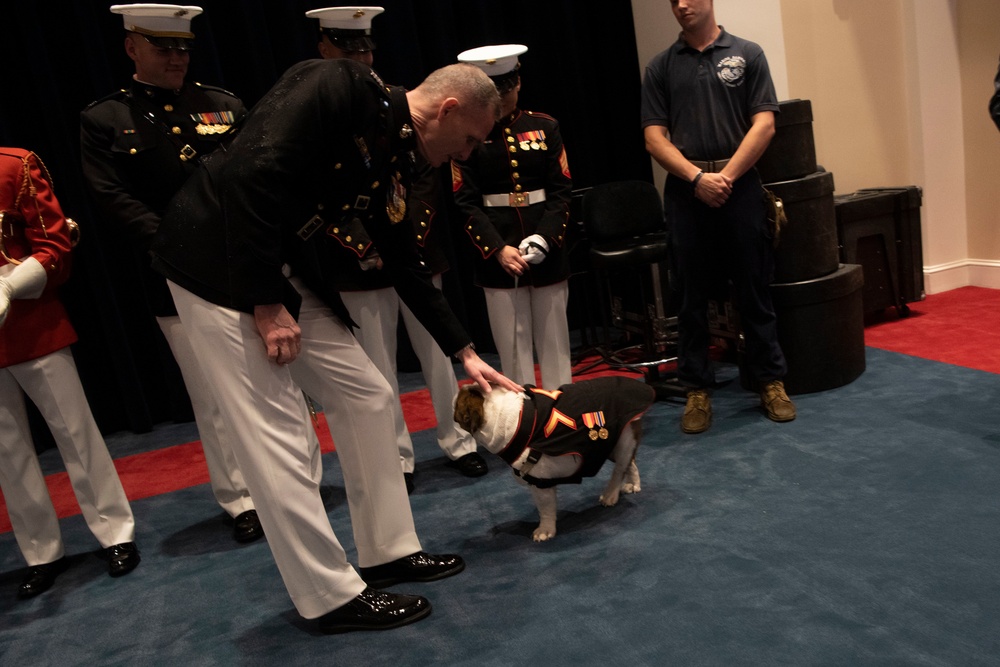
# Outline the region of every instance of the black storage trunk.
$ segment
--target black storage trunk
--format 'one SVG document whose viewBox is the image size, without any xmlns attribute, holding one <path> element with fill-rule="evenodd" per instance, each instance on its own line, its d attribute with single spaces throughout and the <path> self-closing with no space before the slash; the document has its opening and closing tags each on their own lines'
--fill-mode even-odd
<svg viewBox="0 0 1000 667">
<path fill-rule="evenodd" d="M 788 222 L 781 232 L 778 246 L 775 252 L 775 268 L 774 283 L 798 282 L 815 278 L 835 272 L 839 266 L 837 229 L 834 202 L 834 179 L 830 172 L 818 171 L 802 178 L 769 184 L 765 186 L 782 199 Z"/>
<path fill-rule="evenodd" d="M 893 306 L 904 316 L 908 311 L 907 303 L 922 300 L 925 295 L 924 290 L 920 220 L 921 191 L 917 186 L 902 188 L 872 188 L 834 197 L 841 261 L 861 264 L 865 274 L 864 310 L 867 314 Z"/>
<path fill-rule="evenodd" d="M 811 104 L 809 100 L 795 99 L 779 102 L 779 112 L 775 117 L 775 134 L 765 152 L 759 160 L 756 167 L 764 184 L 800 178 L 816 171 L 817 165 L 812 120 Z"/>
<path fill-rule="evenodd" d="M 916 185 L 906 187 L 864 188 L 857 191 L 861 193 L 880 193 L 893 196 L 895 210 L 894 215 L 899 264 L 898 269 L 898 286 L 900 299 L 904 303 L 922 301 L 925 297 L 922 249 L 921 222 L 922 189 Z"/>
<path fill-rule="evenodd" d="M 860 265 L 842 264 L 835 273 L 816 279 L 802 282 L 770 285 L 777 318 L 778 338 L 787 361 L 788 370 L 784 383 L 789 394 L 801 394 L 833 389 L 850 383 L 864 372 L 866 366 L 862 301 L 863 270 Z M 755 383 L 745 370 L 741 361 L 740 375 L 743 388 L 757 390 Z"/>
</svg>

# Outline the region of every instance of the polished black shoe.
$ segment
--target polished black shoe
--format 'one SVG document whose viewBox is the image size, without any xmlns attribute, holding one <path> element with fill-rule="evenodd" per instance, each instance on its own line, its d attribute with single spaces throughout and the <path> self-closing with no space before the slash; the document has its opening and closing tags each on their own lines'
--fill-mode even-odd
<svg viewBox="0 0 1000 667">
<path fill-rule="evenodd" d="M 234 525 L 233 536 L 236 542 L 246 543 L 254 541 L 264 536 L 264 532 L 259 520 L 256 510 L 248 510 L 237 515 L 234 520 Z"/>
<path fill-rule="evenodd" d="M 28 599 L 36 596 L 49 589 L 54 584 L 56 577 L 69 567 L 69 561 L 63 557 L 53 562 L 29 567 L 28 575 L 19 587 L 17 595 L 18 599 Z"/>
<path fill-rule="evenodd" d="M 398 594 L 367 588 L 345 605 L 318 618 L 316 623 L 322 632 L 333 634 L 359 630 L 387 630 L 412 623 L 428 616 L 431 612 L 431 606 L 428 600 L 422 597 Z"/>
<path fill-rule="evenodd" d="M 457 555 L 434 555 L 423 552 L 418 552 L 409 556 L 377 566 L 365 568 L 360 568 L 360 574 L 363 580 L 371 587 L 380 588 L 403 582 L 429 582 L 455 575 L 461 572 L 465 567 L 464 559 Z"/>
<path fill-rule="evenodd" d="M 139 550 L 134 542 L 128 542 L 111 546 L 105 550 L 109 563 L 109 575 L 112 577 L 118 577 L 127 574 L 136 568 L 141 560 Z"/>
<path fill-rule="evenodd" d="M 408 495 L 412 495 L 415 487 L 414 482 L 414 473 L 404 473 L 403 474 Z"/>
<path fill-rule="evenodd" d="M 477 452 L 471 452 L 453 461 L 448 461 L 445 465 L 455 468 L 463 475 L 467 477 L 478 477 L 486 475 L 488 471 L 487 464 L 481 455 Z"/>
</svg>

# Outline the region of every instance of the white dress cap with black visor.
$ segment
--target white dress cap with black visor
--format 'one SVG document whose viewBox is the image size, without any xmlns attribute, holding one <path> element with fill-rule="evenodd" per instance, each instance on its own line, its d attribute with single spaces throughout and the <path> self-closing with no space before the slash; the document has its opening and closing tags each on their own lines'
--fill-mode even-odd
<svg viewBox="0 0 1000 667">
<path fill-rule="evenodd" d="M 363 53 L 375 50 L 375 44 L 371 36 L 371 24 L 374 17 L 384 12 L 384 8 L 377 6 L 342 6 L 316 9 L 305 12 L 306 17 L 319 19 L 319 27 L 321 35 L 326 35 L 332 44 L 343 51 L 351 53 Z"/>
<path fill-rule="evenodd" d="M 204 11 L 200 6 L 186 6 L 167 4 L 155 4 L 141 3 L 139 4 L 113 5 L 109 8 L 112 13 L 123 15 L 125 30 L 139 34 L 156 47 L 190 52 L 194 47 L 194 35 L 191 31 L 191 20 Z"/>
<path fill-rule="evenodd" d="M 528 47 L 520 44 L 507 44 L 503 45 L 492 45 L 479 47 L 464 51 L 458 55 L 458 61 L 475 65 L 492 79 L 497 88 L 498 92 L 502 95 L 513 89 L 518 82 L 520 63 L 517 57 L 528 51 Z"/>
</svg>

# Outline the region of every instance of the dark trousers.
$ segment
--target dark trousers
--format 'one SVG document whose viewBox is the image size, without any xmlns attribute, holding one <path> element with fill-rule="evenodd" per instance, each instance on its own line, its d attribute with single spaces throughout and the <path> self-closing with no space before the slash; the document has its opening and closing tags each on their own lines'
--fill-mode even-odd
<svg viewBox="0 0 1000 667">
<path fill-rule="evenodd" d="M 683 385 L 691 387 L 710 387 L 714 382 L 714 374 L 709 357 L 708 300 L 720 292 L 727 279 L 732 281 L 735 291 L 735 301 L 745 337 L 747 369 L 755 380 L 762 383 L 785 376 L 787 369 L 785 359 L 777 339 L 776 319 L 769 288 L 774 273 L 773 236 L 767 222 L 763 189 L 756 171 L 752 170 L 734 183 L 732 195 L 721 208 L 712 208 L 696 199 L 690 184 L 672 176 L 668 176 L 664 190 L 665 211 L 672 234 L 676 286 L 681 296 L 678 315 L 679 341 L 678 377 Z"/>
</svg>

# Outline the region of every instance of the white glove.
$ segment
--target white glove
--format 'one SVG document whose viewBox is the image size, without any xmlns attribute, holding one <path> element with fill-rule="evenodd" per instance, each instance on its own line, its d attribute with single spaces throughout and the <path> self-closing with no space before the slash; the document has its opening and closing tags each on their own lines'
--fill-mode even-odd
<svg viewBox="0 0 1000 667">
<path fill-rule="evenodd" d="M 546 258 L 549 248 L 547 241 L 540 235 L 534 234 L 527 237 L 519 244 L 518 249 L 525 261 L 530 264 L 536 264 L 540 263 Z"/>
<path fill-rule="evenodd" d="M 42 265 L 33 257 L 29 257 L 0 279 L 0 325 L 1 327 L 8 313 L 11 299 L 34 299 L 40 296 L 47 282 L 47 275 Z"/>
</svg>

